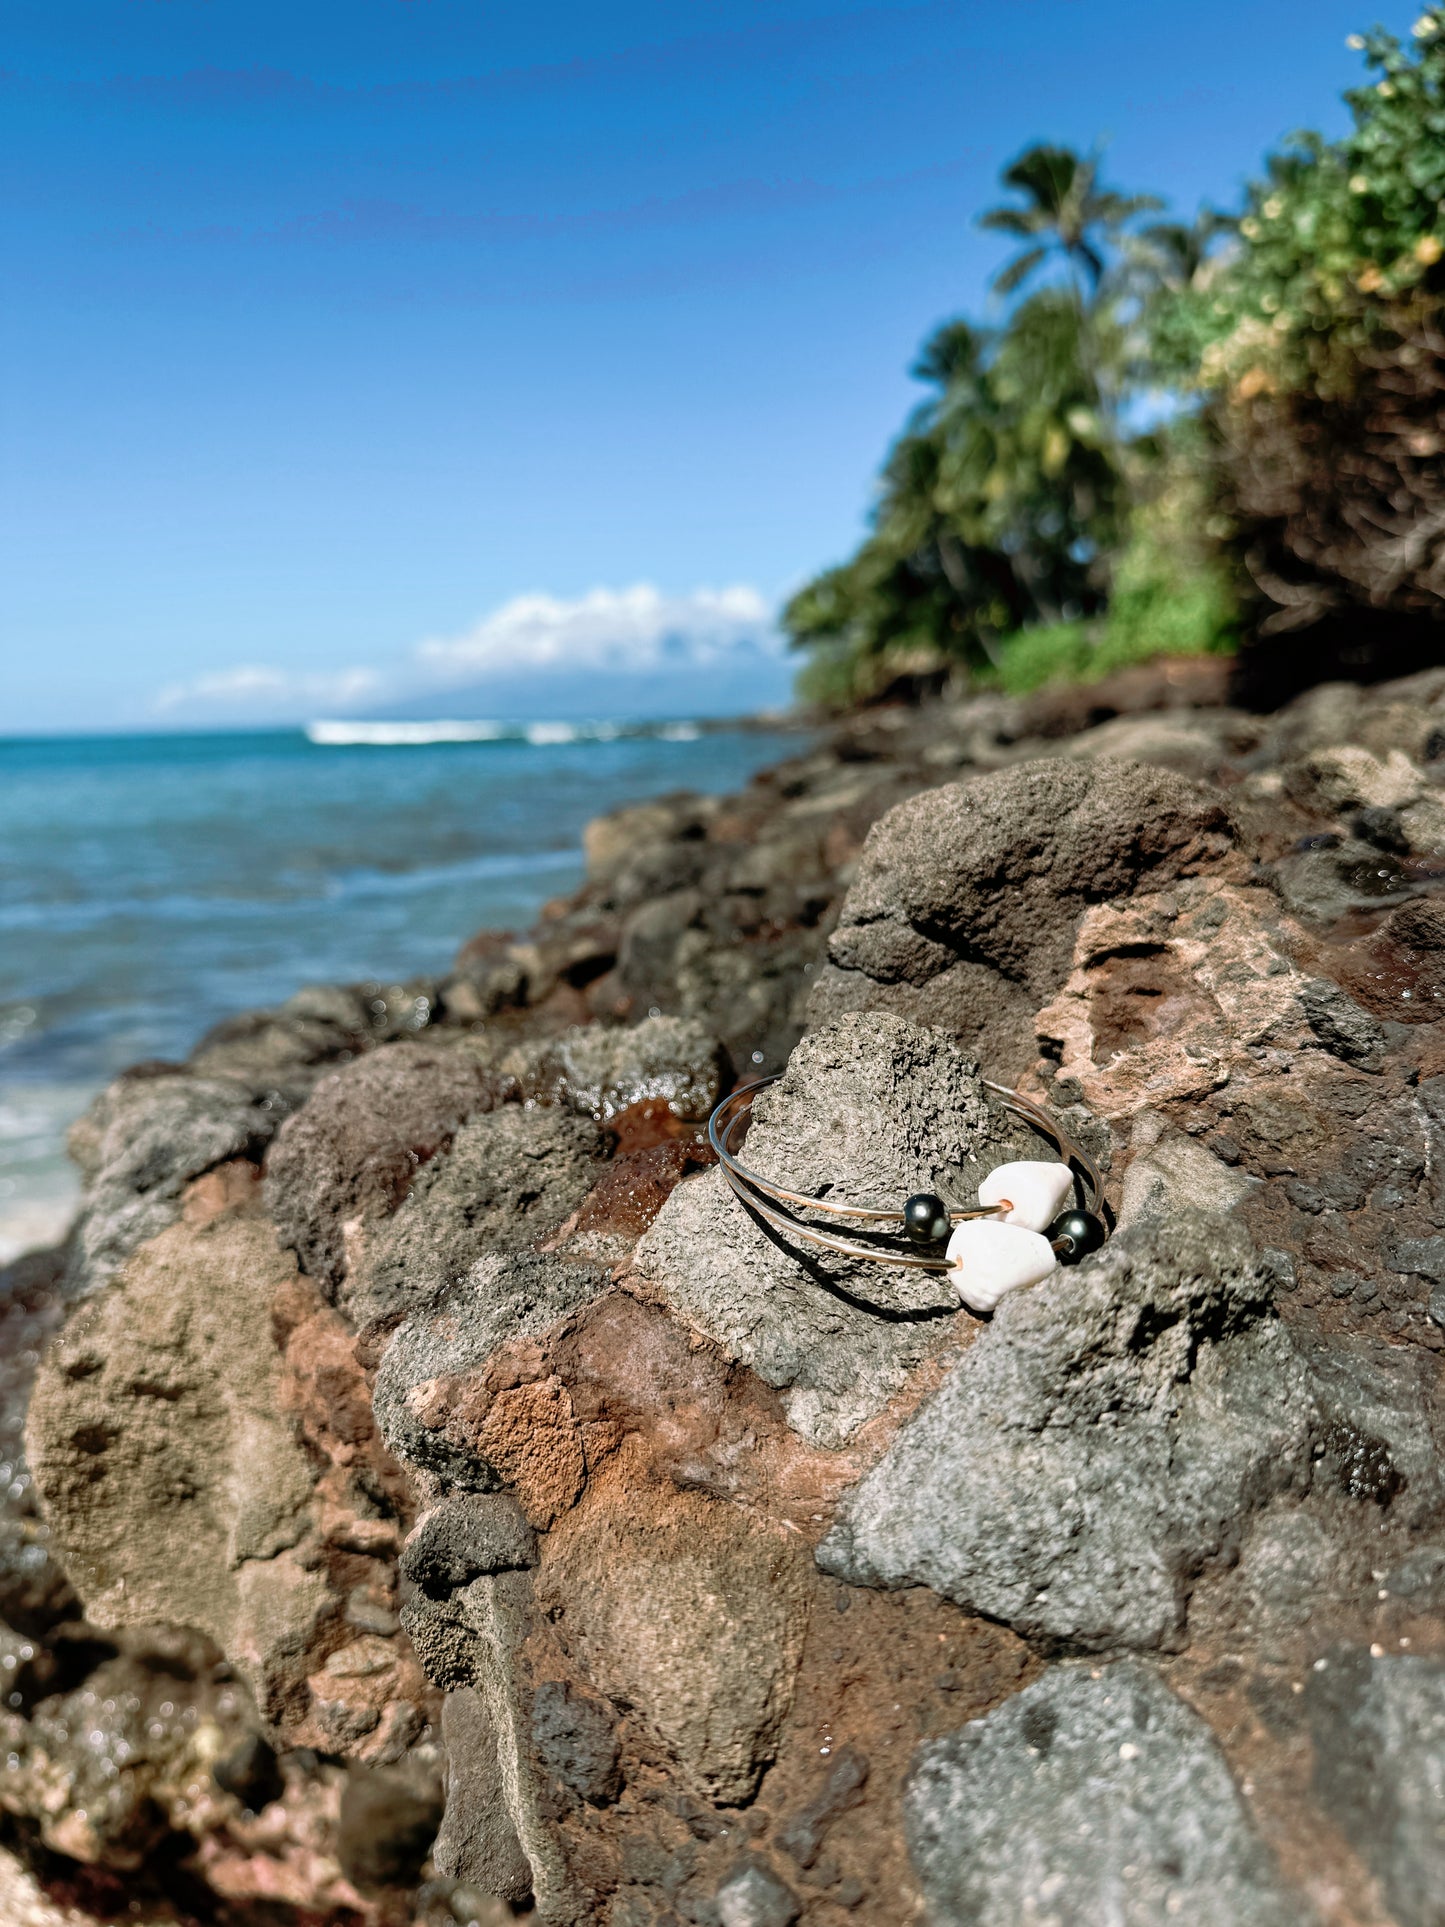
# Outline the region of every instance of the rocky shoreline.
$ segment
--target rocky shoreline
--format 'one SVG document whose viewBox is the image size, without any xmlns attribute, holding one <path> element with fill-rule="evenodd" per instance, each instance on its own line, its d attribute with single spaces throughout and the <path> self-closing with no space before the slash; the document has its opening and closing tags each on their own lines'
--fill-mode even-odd
<svg viewBox="0 0 1445 1927">
<path fill-rule="evenodd" d="M 1435 1927 L 1445 1886 L 1445 1413 L 1445 670 L 1368 690 L 1328 684 L 1270 717 L 1229 708 L 1219 665 L 1173 663 L 1080 691 L 864 711 L 730 798 L 671 797 L 597 820 L 587 831 L 588 882 L 522 937 L 482 934 L 441 982 L 316 988 L 212 1032 L 185 1063 L 137 1065 L 75 1127 L 85 1206 L 68 1245 L 3 1273 L 0 1661 L 7 1675 L 0 1836 L 57 1898 L 95 1916 L 379 1927 L 515 1918 L 628 1927 L 1163 1921 Z M 741 1212 L 701 1130 L 718 1094 L 755 1072 L 787 1071 L 757 1111 L 749 1158 L 817 1195 L 965 1190 L 1022 1144 L 979 1070 L 1048 1102 L 1104 1164 L 1117 1233 L 1099 1254 L 1007 1299 L 987 1322 L 849 1260 L 808 1262 Z"/>
</svg>

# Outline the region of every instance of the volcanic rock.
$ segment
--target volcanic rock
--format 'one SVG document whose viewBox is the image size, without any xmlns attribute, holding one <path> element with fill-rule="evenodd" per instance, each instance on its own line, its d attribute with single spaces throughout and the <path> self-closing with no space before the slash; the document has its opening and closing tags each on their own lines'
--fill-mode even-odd
<svg viewBox="0 0 1445 1927">
<path fill-rule="evenodd" d="M 1438 1660 L 1405 1656 L 1376 1657 L 1360 1649 L 1334 1649 L 1311 1669 L 1305 1693 L 1314 1745 L 1314 1787 L 1322 1808 L 1338 1824 L 1379 1879 L 1394 1919 L 1403 1927 L 1437 1927 L 1445 1887 L 1445 1665 Z"/>
<path fill-rule="evenodd" d="M 509 1105 L 471 1118 L 460 1126 L 449 1149 L 421 1168 L 396 1213 L 372 1231 L 359 1255 L 350 1300 L 357 1320 L 394 1316 L 454 1285 L 475 1263 L 490 1253 L 528 1248 L 558 1229 L 591 1190 L 602 1148 L 596 1127 L 570 1116 Z"/>
<path fill-rule="evenodd" d="M 1233 844 L 1230 820 L 1218 794 L 1171 773 L 1139 764 L 1104 759 L 1088 765 L 1061 761 L 1034 763 L 926 793 L 899 805 L 872 829 L 828 947 L 829 965 L 814 989 L 809 1016 L 816 1023 L 852 1008 L 884 1008 L 938 1024 L 976 1048 L 1006 1076 L 1028 1060 L 1033 1009 L 1059 985 L 1067 972 L 1077 918 L 1087 905 L 1217 865 Z"/>
<path fill-rule="evenodd" d="M 1228 1766 L 1207 1726 L 1141 1662 L 1124 1660 L 1097 1672 L 1058 1666 L 993 1713 L 921 1748 L 903 1799 L 907 1834 L 934 1927 L 1015 1927 L 1021 1921 L 1119 1922 L 1121 1927 L 1152 1927 L 1175 1918 L 1208 1927 L 1304 1927 L 1308 1911 L 1284 1890 L 1253 1828 Z"/>
<path fill-rule="evenodd" d="M 717 1170 L 680 1184 L 636 1249 L 634 1269 L 672 1308 L 785 1394 L 792 1425 L 813 1443 L 834 1446 L 884 1406 L 921 1362 L 957 1339 L 963 1324 L 953 1289 L 941 1274 L 888 1269 L 787 1240 L 749 1212 Z M 1037 1151 L 1039 1139 L 1005 1115 L 985 1091 L 973 1061 L 945 1034 L 886 1012 L 852 1015 L 810 1033 L 794 1053 L 782 1083 L 755 1100 L 745 1155 L 749 1166 L 792 1191 L 896 1209 L 914 1192 L 935 1191 L 950 1201 L 973 1204 L 980 1179 L 996 1164 Z"/>
<path fill-rule="evenodd" d="M 1228 1552 L 1251 1512 L 1278 1491 L 1307 1485 L 1316 1423 L 1305 1363 L 1273 1312 L 1270 1278 L 1227 1222 L 1183 1217 L 1135 1226 L 1078 1267 L 1008 1299 L 933 1397 L 917 1412 L 844 1504 L 818 1555 L 823 1568 L 854 1584 L 925 1585 L 1026 1635 L 1078 1649 L 1153 1648 L 1178 1642 L 1193 1577 L 1205 1561 Z"/>
<path fill-rule="evenodd" d="M 280 1408 L 280 1365 L 271 1336 L 272 1295 L 295 1273 L 264 1221 L 229 1218 L 200 1228 L 175 1224 L 139 1250 L 113 1286 L 70 1323 L 41 1368 L 30 1408 L 28 1444 L 61 1555 L 93 1623 L 104 1628 L 162 1621 L 199 1629 L 250 1670 L 258 1686 L 275 1655 L 304 1647 L 329 1599 L 324 1578 L 291 1556 L 304 1532 L 314 1473 Z"/>
<path fill-rule="evenodd" d="M 582 1648 L 590 1677 L 607 1696 L 636 1710 L 677 1760 L 689 1781 L 717 1802 L 736 1805 L 752 1796 L 788 1708 L 807 1618 L 809 1588 L 804 1560 L 782 1533 L 752 1525 L 738 1509 L 691 1494 L 660 1502 L 639 1494 L 629 1517 L 579 1515 L 553 1536 L 538 1576 L 539 1594 Z"/>
<path fill-rule="evenodd" d="M 474 1688 L 466 1687 L 449 1694 L 444 1704 L 441 1731 L 449 1763 L 446 1810 L 433 1852 L 439 1872 L 507 1901 L 523 1902 L 532 1892 L 532 1871 L 509 1815 L 498 1759 L 497 1733 L 483 1698 Z"/>
<path fill-rule="evenodd" d="M 534 1395 L 515 1400 L 494 1417 L 492 1399 L 453 1415 L 443 1395 L 448 1382 L 479 1371 L 505 1341 L 534 1336 L 604 1289 L 605 1277 L 597 1268 L 547 1254 L 493 1254 L 480 1258 L 452 1288 L 401 1326 L 387 1348 L 375 1385 L 375 1414 L 390 1447 L 402 1458 L 469 1491 L 492 1491 L 503 1481 L 498 1455 L 515 1474 L 534 1431 L 545 1455 L 530 1468 L 544 1485 L 560 1468 L 547 1460 L 548 1430 Z M 581 1481 L 580 1449 L 574 1467 L 563 1446 L 562 1480 Z M 549 1385 L 554 1404 L 566 1394 Z"/>
<path fill-rule="evenodd" d="M 77 1233 L 74 1260 L 82 1289 L 94 1289 L 105 1283 L 140 1245 L 167 1228 L 180 1214 L 182 1192 L 188 1182 L 225 1161 L 239 1157 L 258 1159 L 290 1107 L 273 1093 L 256 1097 L 243 1085 L 228 1078 L 191 1076 L 169 1066 L 156 1066 L 149 1075 L 127 1074 L 107 1087 L 70 1132 L 70 1150 L 86 1178 L 86 1198 Z"/>
<path fill-rule="evenodd" d="M 304 1107 L 289 1120 L 267 1159 L 266 1200 L 283 1244 L 296 1252 L 304 1272 L 336 1298 L 348 1273 L 346 1242 L 355 1225 L 388 1215 L 401 1202 L 419 1166 L 446 1147 L 466 1117 L 492 1107 L 499 1088 L 479 1055 L 464 1048 L 402 1042 L 387 1046 L 323 1078 Z"/>
<path fill-rule="evenodd" d="M 657 1015 L 631 1027 L 575 1027 L 556 1040 L 515 1053 L 503 1061 L 502 1070 L 513 1073 L 525 1100 L 567 1106 L 583 1115 L 608 1121 L 635 1104 L 662 1099 L 677 1118 L 704 1121 L 719 1098 L 723 1057 L 716 1037 L 695 1020 Z"/>
</svg>

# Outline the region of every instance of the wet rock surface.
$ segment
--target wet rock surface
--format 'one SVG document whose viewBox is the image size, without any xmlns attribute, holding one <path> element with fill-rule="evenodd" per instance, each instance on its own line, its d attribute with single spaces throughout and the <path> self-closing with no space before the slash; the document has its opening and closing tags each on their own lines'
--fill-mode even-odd
<svg viewBox="0 0 1445 1927">
<path fill-rule="evenodd" d="M 86 1209 L 68 1247 L 0 1273 L 0 1839 L 56 1898 L 90 1912 L 268 1927 L 431 1927 L 523 1917 L 615 1927 L 843 1927 L 846 1922 L 1240 1922 L 1411 1927 L 1438 1919 L 1445 1803 L 1440 1677 L 1445 1663 L 1445 1032 L 1445 671 L 1374 690 L 1319 689 L 1272 718 L 1229 709 L 1217 665 L 1172 665 L 1083 690 L 862 712 L 730 798 L 666 797 L 590 827 L 587 883 L 522 936 L 485 932 L 438 983 L 318 987 L 219 1027 L 184 1065 L 137 1066 L 76 1127 Z M 1051 1107 L 1103 1164 L 1115 1238 L 979 1321 L 936 1280 L 795 1248 L 743 1210 L 705 1142 L 707 1112 L 738 1081 L 787 1069 L 757 1101 L 739 1154 L 800 1194 L 893 1206 L 921 1188 L 965 1204 L 995 1164 L 1042 1151 L 984 1085 L 998 1077 Z"/>
</svg>

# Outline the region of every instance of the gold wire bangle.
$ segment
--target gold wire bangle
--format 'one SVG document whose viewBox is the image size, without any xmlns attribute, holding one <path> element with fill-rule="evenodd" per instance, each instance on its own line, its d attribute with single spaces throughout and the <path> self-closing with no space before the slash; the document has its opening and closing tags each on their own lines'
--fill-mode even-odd
<svg viewBox="0 0 1445 1927">
<path fill-rule="evenodd" d="M 947 1258 L 923 1257 L 855 1243 L 801 1220 L 786 1205 L 879 1225 L 904 1225 L 904 1211 L 836 1202 L 790 1191 L 743 1165 L 731 1148 L 733 1133 L 749 1114 L 755 1094 L 780 1080 L 781 1072 L 735 1089 L 715 1107 L 708 1121 L 708 1138 L 731 1188 L 748 1207 L 777 1229 L 839 1254 L 903 1268 L 940 1272 L 953 1269 Z M 1004 1109 L 1054 1144 L 1062 1161 L 1082 1179 L 1087 1195 L 1085 1209 L 1103 1218 L 1103 1182 L 1096 1163 L 1041 1106 L 1009 1088 L 985 1079 L 984 1087 L 1000 1101 Z M 998 1217 L 1011 1206 L 1002 1202 L 991 1206 L 948 1208 L 949 1224 Z"/>
</svg>

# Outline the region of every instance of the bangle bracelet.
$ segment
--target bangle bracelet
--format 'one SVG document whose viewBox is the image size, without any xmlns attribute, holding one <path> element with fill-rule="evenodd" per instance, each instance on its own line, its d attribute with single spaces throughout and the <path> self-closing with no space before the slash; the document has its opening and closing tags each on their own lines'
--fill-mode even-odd
<svg viewBox="0 0 1445 1927">
<path fill-rule="evenodd" d="M 1060 1264 L 1074 1264 L 1103 1244 L 1108 1235 L 1101 1178 L 1096 1164 L 1047 1111 L 1018 1093 L 985 1079 L 985 1087 L 1006 1110 L 1050 1142 L 1059 1153 L 1055 1161 L 1017 1161 L 1001 1165 L 980 1184 L 978 1206 L 952 1206 L 933 1193 L 916 1193 L 897 1208 L 867 1206 L 798 1194 L 742 1164 L 732 1146 L 758 1092 L 777 1081 L 781 1073 L 738 1088 L 716 1106 L 708 1122 L 708 1137 L 729 1185 L 746 1206 L 779 1232 L 842 1256 L 920 1271 L 949 1274 L 961 1301 L 975 1311 L 988 1311 L 1010 1289 L 1040 1280 Z M 857 1221 L 871 1231 L 902 1233 L 914 1246 L 932 1246 L 932 1252 L 911 1252 L 842 1237 L 796 1215 L 801 1211 Z M 1064 1208 L 1069 1193 L 1076 1194 L 1072 1208 Z"/>
</svg>

